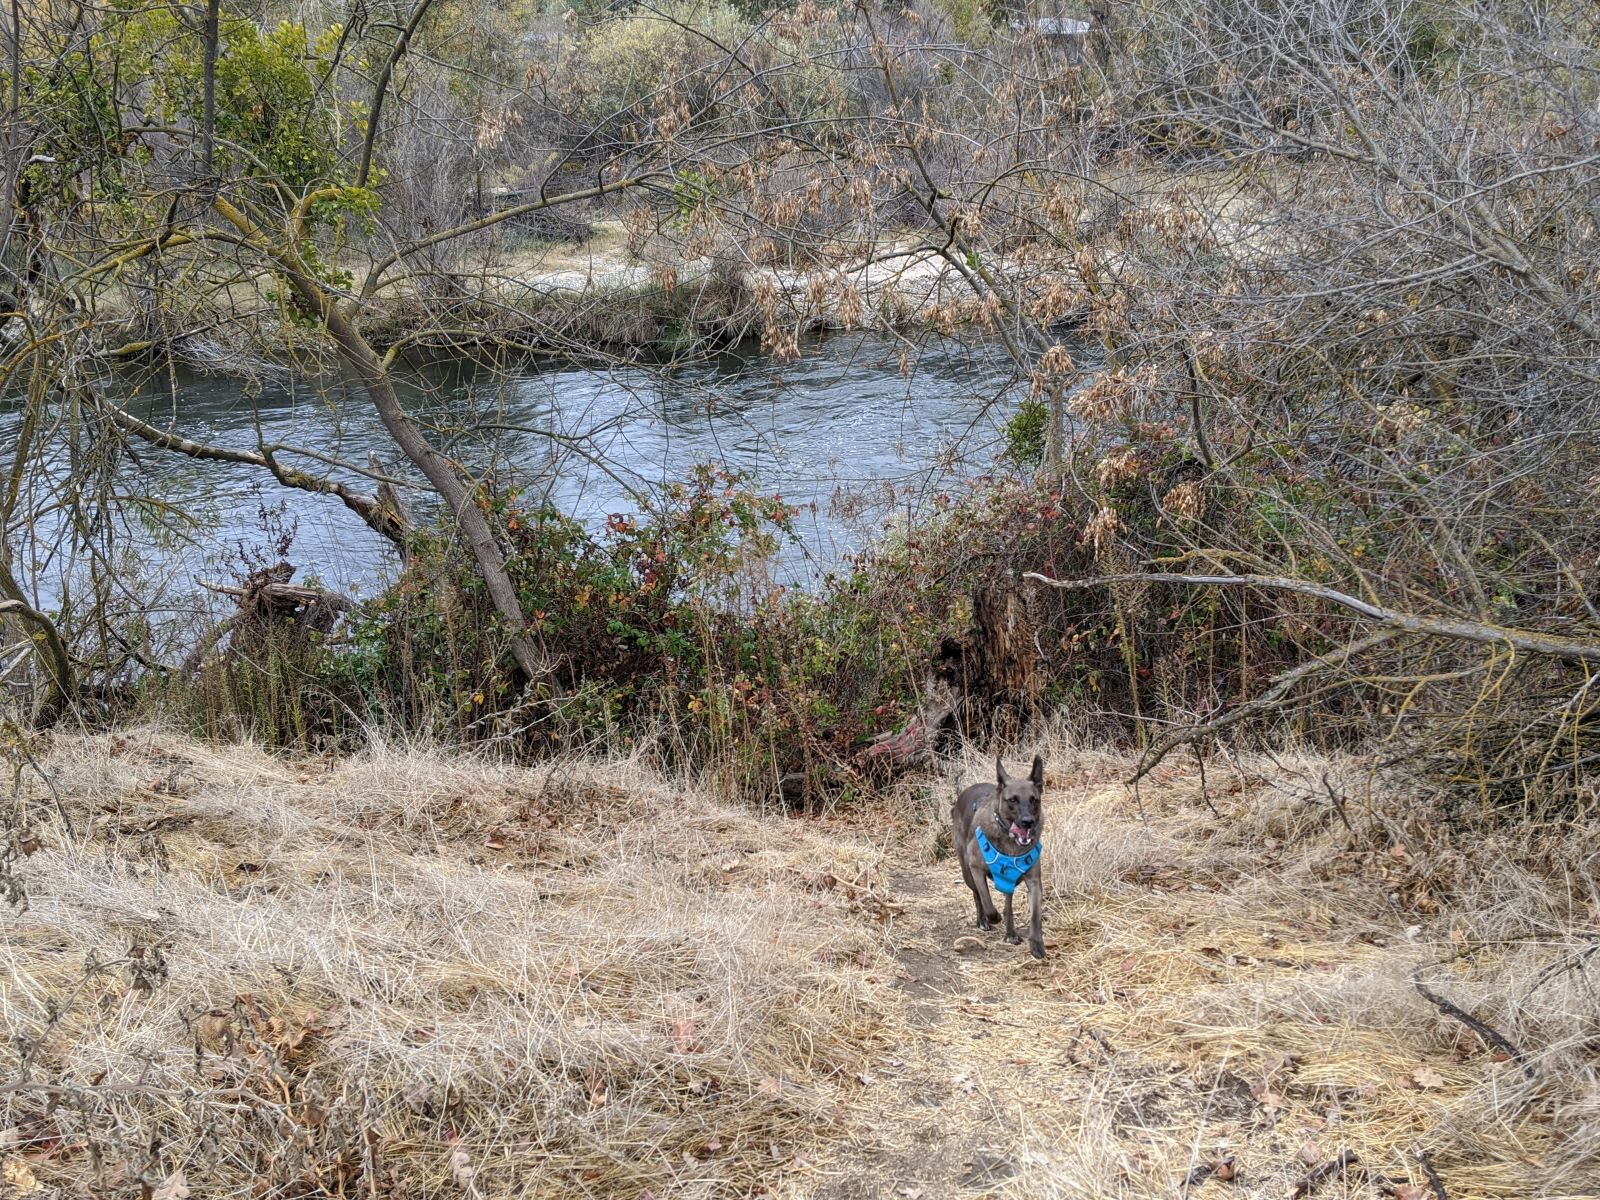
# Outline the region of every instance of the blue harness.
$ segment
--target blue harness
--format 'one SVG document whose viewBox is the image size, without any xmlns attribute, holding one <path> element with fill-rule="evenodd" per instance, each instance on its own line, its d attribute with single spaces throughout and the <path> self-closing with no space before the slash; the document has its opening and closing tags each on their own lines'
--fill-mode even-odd
<svg viewBox="0 0 1600 1200">
<path fill-rule="evenodd" d="M 988 839 L 980 826 L 975 825 L 974 830 L 977 842 L 995 888 L 1006 896 L 1011 896 L 1024 876 L 1039 861 L 1042 845 L 1036 842 L 1030 850 L 1019 856 L 1008 856 L 1001 853 Z"/>
</svg>

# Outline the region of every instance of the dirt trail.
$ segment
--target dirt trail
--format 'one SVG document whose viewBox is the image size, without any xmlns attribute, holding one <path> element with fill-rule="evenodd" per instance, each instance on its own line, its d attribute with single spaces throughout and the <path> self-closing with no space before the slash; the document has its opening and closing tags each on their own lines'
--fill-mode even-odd
<svg viewBox="0 0 1600 1200">
<path fill-rule="evenodd" d="M 1000 931 L 979 933 L 973 926 L 970 898 L 951 863 L 905 871 L 893 878 L 894 894 L 906 906 L 889 935 L 899 968 L 897 1022 L 906 1036 L 879 1056 L 864 1082 L 873 1118 L 831 1164 L 819 1164 L 816 1200 L 867 1200 L 992 1194 L 1026 1196 L 1077 1193 L 1070 1181 L 1101 1167 L 1117 1171 L 1136 1162 L 1153 1124 L 1161 1124 L 1183 1081 L 1134 1050 L 1121 1050 L 1074 997 L 1056 945 L 1075 922 L 1072 909 L 1059 905 L 1046 935 L 1051 954 L 1043 964 L 1030 959 L 1026 946 L 1006 945 Z M 1247 1088 L 1210 1099 L 1218 1135 L 1226 1122 L 1252 1107 Z M 1109 1195 L 1127 1182 L 1105 1179 Z M 1192 1092 L 1181 1101 L 1193 1108 Z"/>
<path fill-rule="evenodd" d="M 1007 946 L 1000 931 L 980 933 L 973 926 L 970 899 L 950 863 L 946 869 L 920 868 L 894 878 L 895 895 L 906 905 L 888 939 L 897 950 L 900 1021 L 909 1038 L 879 1057 L 864 1082 L 877 1117 L 849 1150 L 849 1177 L 831 1179 L 815 1191 L 818 1200 L 934 1197 L 1027 1184 L 1058 1155 L 1063 1114 L 1091 1103 L 1096 1070 L 1115 1047 L 1059 999 L 1058 969 L 1029 959 L 1026 946 Z"/>
</svg>

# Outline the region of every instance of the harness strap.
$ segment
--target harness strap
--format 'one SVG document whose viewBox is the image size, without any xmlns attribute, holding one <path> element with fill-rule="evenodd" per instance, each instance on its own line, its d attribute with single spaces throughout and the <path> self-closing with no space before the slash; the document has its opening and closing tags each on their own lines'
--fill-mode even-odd
<svg viewBox="0 0 1600 1200">
<path fill-rule="evenodd" d="M 1037 843 L 1023 855 L 1017 856 L 1003 855 L 989 840 L 980 826 L 974 826 L 975 836 L 995 888 L 1003 894 L 1009 896 L 1013 894 L 1018 884 L 1040 859 L 1042 845 Z"/>
</svg>

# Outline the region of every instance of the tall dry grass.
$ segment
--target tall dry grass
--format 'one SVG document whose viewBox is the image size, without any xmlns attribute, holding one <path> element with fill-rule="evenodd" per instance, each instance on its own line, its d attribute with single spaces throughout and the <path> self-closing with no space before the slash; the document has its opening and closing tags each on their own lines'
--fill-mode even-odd
<svg viewBox="0 0 1600 1200">
<path fill-rule="evenodd" d="M 874 893 L 876 853 L 788 820 L 771 827 L 642 775 L 626 762 L 528 770 L 380 742 L 354 760 L 282 760 L 250 747 L 213 747 L 150 730 L 58 740 L 40 762 L 78 836 L 41 824 L 40 846 L 22 865 L 29 907 L 5 915 L 0 950 L 0 1010 L 9 1039 L 0 1053 L 0 1123 L 10 1151 L 7 1181 L 18 1195 L 294 1196 L 719 1195 L 750 1193 L 829 1128 L 874 1036 L 874 937 L 847 912 Z M 51 805 L 37 780 L 30 804 Z"/>
</svg>

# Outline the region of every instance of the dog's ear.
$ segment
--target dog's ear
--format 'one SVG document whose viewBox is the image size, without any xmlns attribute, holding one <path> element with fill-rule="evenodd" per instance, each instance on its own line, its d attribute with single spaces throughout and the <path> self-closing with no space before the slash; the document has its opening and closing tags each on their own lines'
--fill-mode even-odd
<svg viewBox="0 0 1600 1200">
<path fill-rule="evenodd" d="M 1033 761 L 1030 778 L 1036 788 L 1042 790 L 1044 783 L 1044 761 L 1040 755 L 1036 755 Z"/>
<path fill-rule="evenodd" d="M 1008 777 L 1001 758 L 997 757 L 996 763 L 997 779 L 1000 788 L 1004 789 L 1008 783 Z"/>
</svg>

